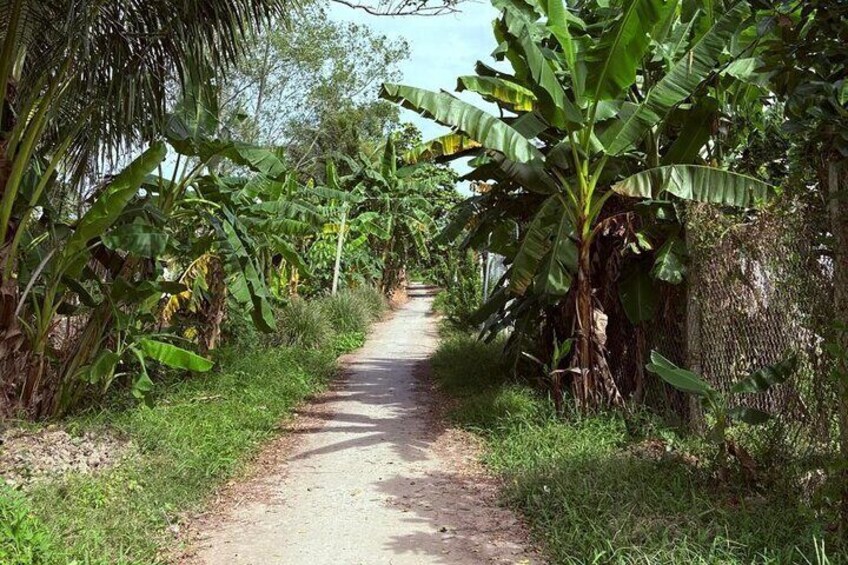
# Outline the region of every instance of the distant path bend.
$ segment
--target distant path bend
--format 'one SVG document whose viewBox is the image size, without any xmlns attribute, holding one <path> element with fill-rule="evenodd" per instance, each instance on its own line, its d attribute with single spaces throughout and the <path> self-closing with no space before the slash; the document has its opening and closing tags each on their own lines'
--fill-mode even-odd
<svg viewBox="0 0 848 565">
<path fill-rule="evenodd" d="M 220 513 L 196 526 L 198 541 L 188 562 L 207 565 L 400 565 L 509 563 L 524 564 L 541 562 L 526 547 L 524 528 L 508 510 L 497 506 L 494 483 L 475 469 L 477 447 L 467 434 L 445 428 L 433 416 L 432 391 L 421 383 L 420 372 L 437 346 L 436 320 L 431 313 L 433 291 L 425 286 L 412 286 L 409 302 L 389 319 L 376 325 L 365 346 L 347 359 L 348 375 L 334 390 L 304 407 L 291 434 L 297 437 L 281 456 L 246 484 L 223 496 Z"/>
</svg>

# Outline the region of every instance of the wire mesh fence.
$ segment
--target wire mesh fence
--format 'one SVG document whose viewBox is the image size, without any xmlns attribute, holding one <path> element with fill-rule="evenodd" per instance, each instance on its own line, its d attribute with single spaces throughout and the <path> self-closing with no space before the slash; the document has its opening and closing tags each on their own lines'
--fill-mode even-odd
<svg viewBox="0 0 848 565">
<path fill-rule="evenodd" d="M 747 373 L 797 354 L 800 368 L 792 380 L 765 393 L 744 397 L 742 403 L 778 416 L 785 443 L 804 454 L 833 447 L 836 416 L 836 386 L 832 375 L 833 361 L 825 348 L 833 333 L 833 263 L 828 251 L 826 238 L 816 226 L 828 225 L 823 205 L 802 204 L 802 199 L 787 197 L 765 211 L 750 216 L 707 205 L 688 206 L 686 222 L 689 253 L 688 290 L 674 300 L 674 315 L 658 319 L 651 333 L 659 347 L 700 373 L 717 389 L 727 392 L 735 381 Z"/>
</svg>

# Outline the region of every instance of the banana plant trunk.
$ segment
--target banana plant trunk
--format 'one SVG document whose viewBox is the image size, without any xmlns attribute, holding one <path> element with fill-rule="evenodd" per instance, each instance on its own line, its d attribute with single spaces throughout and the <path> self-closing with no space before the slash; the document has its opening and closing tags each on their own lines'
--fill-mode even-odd
<svg viewBox="0 0 848 565">
<path fill-rule="evenodd" d="M 585 411 L 591 407 L 591 399 L 594 395 L 593 386 L 594 365 L 592 351 L 592 336 L 594 324 L 592 298 L 590 243 L 583 238 L 578 245 L 578 259 L 577 282 L 575 301 L 576 324 L 575 331 L 577 342 L 577 366 L 579 373 L 574 379 L 574 395 L 580 409 Z"/>
<path fill-rule="evenodd" d="M 226 273 L 219 257 L 215 256 L 210 262 L 207 275 L 207 283 L 209 295 L 209 299 L 202 312 L 203 322 L 202 334 L 199 340 L 199 351 L 204 356 L 218 347 L 222 332 L 222 326 L 227 314 L 227 302 Z"/>
<path fill-rule="evenodd" d="M 73 353 L 67 358 L 59 369 L 57 379 L 57 388 L 49 406 L 42 406 L 40 415 L 54 417 L 62 415 L 80 399 L 85 385 L 81 379 L 75 378 L 81 368 L 91 361 L 92 357 L 100 350 L 104 338 L 113 322 L 113 310 L 109 305 L 104 303 L 95 308 L 78 338 L 73 349 Z"/>
</svg>

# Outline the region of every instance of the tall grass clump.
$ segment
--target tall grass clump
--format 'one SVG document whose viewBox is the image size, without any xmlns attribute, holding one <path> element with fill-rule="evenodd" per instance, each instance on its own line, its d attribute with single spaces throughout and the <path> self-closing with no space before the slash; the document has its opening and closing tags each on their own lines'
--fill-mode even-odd
<svg viewBox="0 0 848 565">
<path fill-rule="evenodd" d="M 333 336 L 333 327 L 324 308 L 320 304 L 295 297 L 288 303 L 280 308 L 277 313 L 278 328 L 274 340 L 276 345 L 311 348 L 320 348 L 326 345 Z"/>
<path fill-rule="evenodd" d="M 367 329 L 371 316 L 368 306 L 363 299 L 359 296 L 349 291 L 343 291 L 335 295 L 322 298 L 318 304 L 335 331 L 341 333 L 364 333 Z"/>
<path fill-rule="evenodd" d="M 388 308 L 388 303 L 384 295 L 375 287 L 367 285 L 348 291 L 359 300 L 365 307 L 371 321 L 375 321 L 379 319 L 384 315 Z"/>
<path fill-rule="evenodd" d="M 432 367 L 440 387 L 448 393 L 462 397 L 468 394 L 499 387 L 505 382 L 508 371 L 503 353 L 503 340 L 499 339 L 488 343 L 477 339 L 471 335 L 463 333 L 450 333 L 443 341 L 432 359 Z"/>
<path fill-rule="evenodd" d="M 508 377 L 509 371 L 503 356 L 503 339 L 487 343 L 465 333 L 453 333 L 446 336 L 432 360 L 433 373 L 440 389 L 458 401 L 451 413 L 453 421 L 463 427 L 488 436 L 502 427 L 543 421 L 553 414 L 551 406 L 533 390 L 526 386 L 511 383 Z"/>
</svg>

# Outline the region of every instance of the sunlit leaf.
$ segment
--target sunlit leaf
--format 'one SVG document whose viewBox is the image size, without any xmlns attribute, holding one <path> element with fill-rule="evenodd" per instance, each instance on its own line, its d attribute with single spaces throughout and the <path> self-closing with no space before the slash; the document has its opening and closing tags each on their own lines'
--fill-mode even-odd
<svg viewBox="0 0 848 565">
<path fill-rule="evenodd" d="M 169 367 L 197 372 L 205 372 L 209 370 L 213 367 L 213 362 L 192 352 L 165 342 L 147 338 L 144 338 L 138 341 L 138 346 L 145 356 L 155 360 Z"/>
<path fill-rule="evenodd" d="M 682 391 L 704 397 L 714 394 L 714 390 L 709 384 L 696 374 L 690 371 L 680 368 L 656 351 L 652 351 L 651 356 L 651 363 L 646 366 L 648 370 L 656 374 L 669 384 L 674 387 Z"/>
<path fill-rule="evenodd" d="M 769 199 L 774 195 L 773 186 L 749 176 L 711 167 L 692 165 L 668 165 L 647 170 L 636 174 L 614 185 L 613 190 L 619 194 L 639 198 L 661 199 L 663 195 L 670 194 L 686 200 L 746 208 L 752 208 Z"/>
<path fill-rule="evenodd" d="M 513 161 L 524 162 L 542 158 L 539 150 L 523 136 L 501 120 L 449 94 L 429 91 L 417 88 L 394 84 L 384 84 L 381 91 L 381 97 L 400 104 L 405 107 L 419 112 L 445 125 L 457 128 L 486 148 L 501 152 Z"/>
</svg>

